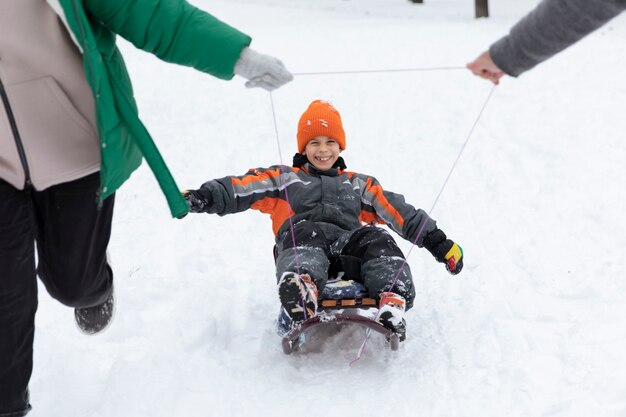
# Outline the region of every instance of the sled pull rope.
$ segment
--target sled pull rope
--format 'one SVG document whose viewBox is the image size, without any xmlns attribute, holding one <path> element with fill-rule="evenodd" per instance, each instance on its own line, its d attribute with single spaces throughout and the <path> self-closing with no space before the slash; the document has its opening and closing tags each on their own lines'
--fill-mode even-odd
<svg viewBox="0 0 626 417">
<path fill-rule="evenodd" d="M 307 72 L 293 73 L 294 76 L 309 76 L 332 75 L 347 75 L 362 74 L 385 73 L 414 72 L 429 72 L 451 70 L 468 70 L 462 66 L 445 66 L 443 67 L 433 67 L 411 68 L 384 69 L 372 70 L 353 70 L 337 71 Z"/>
<path fill-rule="evenodd" d="M 289 199 L 288 191 L 288 187 L 283 185 L 284 166 L 279 136 L 274 102 L 272 92 L 269 90 L 269 94 L 271 106 L 273 121 L 279 156 L 280 167 L 279 184 L 279 190 L 284 188 L 286 201 L 288 208 L 288 216 L 291 236 L 293 245 L 293 249 L 296 265 L 296 271 L 299 278 L 300 274 L 300 262 L 296 246 L 296 241 L 293 220 L 293 213 Z M 305 321 L 307 318 L 307 310 L 304 298 L 304 294 L 301 294 L 301 302 Z"/>
<path fill-rule="evenodd" d="M 412 244 L 403 262 L 393 280 L 389 290 L 391 292 L 395 286 L 400 275 L 411 253 L 423 231 L 425 226 L 430 218 L 431 214 L 435 208 L 455 169 L 461 156 L 465 149 L 483 113 L 495 90 L 496 85 L 493 85 L 483 105 L 470 130 L 449 171 L 433 203 L 416 236 L 412 242 Z M 351 360 L 350 365 L 356 363 L 361 357 L 369 338 L 369 333 L 366 333 L 365 337 L 355 357 Z M 376 315 L 375 320 L 379 318 L 380 310 Z"/>
<path fill-rule="evenodd" d="M 411 246 L 399 270 L 393 280 L 392 285 L 388 291 L 392 291 L 410 255 L 423 231 L 425 226 L 428 222 L 432 213 L 433 212 L 455 169 L 478 123 L 481 118 L 483 113 L 495 90 L 496 85 L 493 85 L 470 130 L 453 163 L 440 189 L 417 234 L 413 241 Z"/>
</svg>

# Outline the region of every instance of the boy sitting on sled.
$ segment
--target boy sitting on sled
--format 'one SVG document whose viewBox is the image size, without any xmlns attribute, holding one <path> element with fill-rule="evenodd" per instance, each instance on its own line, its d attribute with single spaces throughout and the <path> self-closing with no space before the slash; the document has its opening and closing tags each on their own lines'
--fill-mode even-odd
<svg viewBox="0 0 626 417">
<path fill-rule="evenodd" d="M 276 273 L 280 301 L 294 324 L 316 315 L 318 298 L 326 284 L 331 263 L 341 259 L 358 260 L 357 276 L 352 278 L 362 283 L 372 298 L 380 299 L 378 321 L 404 338 L 406 324 L 403 317 L 406 310 L 412 307 L 415 296 L 415 290 L 409 266 L 404 260 L 404 256 L 391 235 L 373 223 L 385 224 L 404 238 L 430 251 L 437 261 L 444 263 L 451 274 L 459 274 L 463 265 L 461 248 L 436 227 L 436 223 L 425 212 L 406 203 L 402 195 L 383 190 L 374 177 L 346 170 L 344 160 L 339 155 L 346 147 L 346 139 L 339 113 L 329 102 L 317 100 L 311 103 L 299 120 L 297 135 L 298 153 L 294 156 L 293 167 L 279 166 L 252 169 L 242 176 L 231 176 L 206 182 L 198 189 L 183 192 L 192 212 L 223 215 L 254 209 L 271 215 L 276 241 Z"/>
</svg>

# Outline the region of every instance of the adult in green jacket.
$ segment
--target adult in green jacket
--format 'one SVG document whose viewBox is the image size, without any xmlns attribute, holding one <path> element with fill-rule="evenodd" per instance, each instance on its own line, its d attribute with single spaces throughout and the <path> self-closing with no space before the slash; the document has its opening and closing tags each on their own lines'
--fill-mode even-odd
<svg viewBox="0 0 626 417">
<path fill-rule="evenodd" d="M 242 68 L 249 61 L 255 61 L 250 66 L 260 66 L 248 74 L 245 70 L 239 74 L 253 78 L 250 85 L 267 80 L 263 85 L 269 88 L 277 87 L 291 79 L 291 75 L 276 61 L 253 54 L 247 49 L 242 56 L 242 52 L 250 43 L 252 38 L 181 0 L 154 1 L 146 0 L 129 2 L 121 0 L 60 0 L 68 25 L 83 51 L 84 65 L 88 75 L 88 81 L 95 95 L 102 154 L 101 178 L 102 182 L 102 198 L 109 196 L 122 184 L 140 163 L 143 155 L 154 172 L 166 196 L 173 216 L 177 217 L 187 213 L 187 206 L 148 133 L 139 120 L 130 82 L 121 55 L 114 44 L 116 32 L 139 48 L 152 53 L 165 61 L 189 66 L 223 79 L 231 79 L 234 75 L 236 64 L 239 58 L 253 57 L 243 61 Z"/>
<path fill-rule="evenodd" d="M 139 119 L 130 80 L 121 55 L 114 42 L 118 33 L 136 46 L 170 62 L 190 66 L 219 78 L 230 79 L 236 74 L 248 79 L 247 87 L 258 86 L 270 90 L 290 81 L 292 77 L 279 60 L 256 52 L 249 48 L 251 38 L 182 0 L 1 0 L 0 5 L 0 417 L 24 416 L 29 410 L 28 385 L 32 371 L 34 320 L 37 304 L 37 274 L 52 297 L 75 309 L 75 318 L 80 329 L 89 334 L 98 333 L 110 323 L 113 310 L 113 273 L 105 255 L 110 235 L 115 192 L 145 158 L 155 175 L 167 199 L 173 216 L 184 216 L 188 207 L 148 132 Z M 33 241 L 37 248 L 37 266 Z"/>
</svg>

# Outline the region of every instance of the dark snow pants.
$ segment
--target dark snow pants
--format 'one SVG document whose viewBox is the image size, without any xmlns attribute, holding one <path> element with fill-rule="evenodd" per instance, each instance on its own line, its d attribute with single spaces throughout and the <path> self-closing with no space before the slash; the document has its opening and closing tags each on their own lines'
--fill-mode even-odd
<svg viewBox="0 0 626 417">
<path fill-rule="evenodd" d="M 412 307 L 415 296 L 415 290 L 409 265 L 405 261 L 404 255 L 391 235 L 384 229 L 373 226 L 364 226 L 354 231 L 346 233 L 333 241 L 326 238 L 322 229 L 314 221 L 303 221 L 294 225 L 294 236 L 287 232 L 277 246 L 276 274 L 278 279 L 286 272 L 309 273 L 321 293 L 328 279 L 329 269 L 342 270 L 346 272 L 347 277 L 363 284 L 371 297 L 377 298 L 381 292 L 392 291 L 403 296 L 407 302 L 407 309 Z M 294 237 L 296 249 L 294 252 Z"/>
<path fill-rule="evenodd" d="M 106 260 L 106 250 L 110 236 L 114 201 L 113 196 L 106 199 L 101 210 L 96 207 L 96 193 L 99 187 L 99 174 L 96 173 L 77 180 L 53 186 L 41 192 L 32 189 L 18 190 L 0 179 L 0 417 L 16 417 L 25 415 L 30 409 L 28 387 L 33 365 L 33 346 L 35 313 L 37 308 L 37 274 L 53 298 L 70 307 L 88 307 L 104 302 L 112 290 L 112 272 Z M 35 264 L 35 241 L 36 241 L 38 265 Z"/>
</svg>

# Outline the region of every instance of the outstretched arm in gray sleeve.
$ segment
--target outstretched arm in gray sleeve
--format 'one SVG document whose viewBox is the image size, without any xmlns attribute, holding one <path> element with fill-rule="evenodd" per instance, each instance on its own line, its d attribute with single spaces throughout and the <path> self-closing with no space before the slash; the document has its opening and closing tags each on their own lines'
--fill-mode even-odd
<svg viewBox="0 0 626 417">
<path fill-rule="evenodd" d="M 603 25 L 626 9 L 626 0 L 543 0 L 539 5 L 512 28 L 509 34 L 496 42 L 489 48 L 489 52 L 496 66 L 509 75 L 517 76 L 530 69 L 568 47 Z"/>
</svg>

